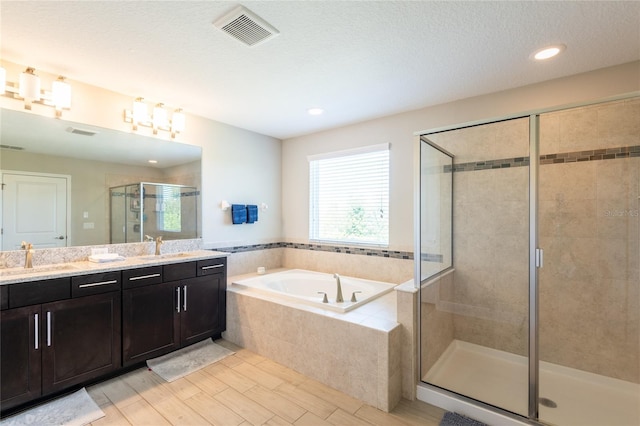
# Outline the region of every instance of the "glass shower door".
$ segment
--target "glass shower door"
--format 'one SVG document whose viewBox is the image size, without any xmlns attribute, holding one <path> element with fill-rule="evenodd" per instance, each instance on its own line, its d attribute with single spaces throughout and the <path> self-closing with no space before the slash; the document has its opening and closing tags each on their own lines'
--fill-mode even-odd
<svg viewBox="0 0 640 426">
<path fill-rule="evenodd" d="M 424 382 L 524 416 L 528 416 L 529 366 L 528 350 L 529 320 L 529 117 L 423 135 L 421 151 L 431 151 L 432 156 L 422 157 L 422 169 L 433 168 L 434 158 L 446 159 L 443 153 L 450 154 L 453 163 L 449 168 L 443 167 L 436 186 L 433 174 L 421 179 L 421 240 L 421 267 L 422 271 L 437 271 L 436 275 L 421 273 L 420 325 L 421 377 Z M 437 227 L 448 227 L 447 232 L 428 234 Z M 441 211 L 445 207 L 449 209 L 450 223 Z M 442 183 L 453 182 L 448 194 Z M 452 244 L 444 244 L 448 231 Z M 447 255 L 446 248 L 452 246 L 452 252 Z M 434 241 L 433 248 L 425 246 Z M 423 265 L 428 260 L 434 265 Z"/>
<path fill-rule="evenodd" d="M 540 119 L 539 212 L 539 246 L 544 250 L 544 265 L 539 271 L 539 372 L 540 394 L 539 417 L 542 421 L 559 425 L 640 425 L 640 250 L 639 212 L 640 180 L 640 100 L 636 98 L 543 114 Z"/>
</svg>

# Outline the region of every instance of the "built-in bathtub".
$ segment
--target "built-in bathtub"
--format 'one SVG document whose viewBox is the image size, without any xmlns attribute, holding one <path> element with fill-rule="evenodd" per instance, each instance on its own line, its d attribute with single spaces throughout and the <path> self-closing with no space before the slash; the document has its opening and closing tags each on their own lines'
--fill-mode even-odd
<svg viewBox="0 0 640 426">
<path fill-rule="evenodd" d="M 395 284 L 340 276 L 344 301 L 339 309 L 349 308 L 350 312 L 339 312 L 323 302 L 317 291 L 326 291 L 330 301 L 335 303 L 336 281 L 332 274 L 301 270 L 283 270 L 264 275 L 248 274 L 243 276 L 229 277 L 227 290 L 227 328 L 222 336 L 227 340 L 288 367 L 322 383 L 385 411 L 392 410 L 401 399 L 401 345 L 402 328 L 397 321 Z M 307 292 L 297 296 L 290 294 L 300 292 L 293 287 L 306 287 Z M 358 302 L 350 302 L 352 291 L 363 291 L 355 294 Z"/>
<path fill-rule="evenodd" d="M 337 290 L 337 281 L 333 274 L 323 273 L 299 269 L 294 269 L 240 280 L 233 281 L 233 285 L 239 285 L 260 292 L 264 292 L 279 295 L 288 300 L 299 302 L 320 308 L 341 312 L 348 312 L 377 298 L 392 291 L 396 284 L 350 277 L 340 276 L 341 288 L 344 302 L 336 302 Z M 323 302 L 325 293 L 327 297 L 327 302 Z"/>
</svg>

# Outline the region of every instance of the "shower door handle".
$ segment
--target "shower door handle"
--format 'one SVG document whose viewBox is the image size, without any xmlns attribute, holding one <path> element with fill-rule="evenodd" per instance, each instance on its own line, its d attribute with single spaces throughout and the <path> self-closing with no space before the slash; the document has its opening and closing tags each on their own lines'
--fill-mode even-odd
<svg viewBox="0 0 640 426">
<path fill-rule="evenodd" d="M 537 248 L 535 251 L 536 268 L 541 268 L 543 267 L 544 259 L 543 249 Z"/>
</svg>

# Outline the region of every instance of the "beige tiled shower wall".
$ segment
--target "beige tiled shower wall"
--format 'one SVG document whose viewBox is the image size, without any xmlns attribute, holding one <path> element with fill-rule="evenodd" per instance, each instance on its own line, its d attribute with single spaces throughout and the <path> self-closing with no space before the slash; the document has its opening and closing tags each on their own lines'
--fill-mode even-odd
<svg viewBox="0 0 640 426">
<path fill-rule="evenodd" d="M 545 266 L 540 272 L 540 355 L 543 360 L 640 384 L 640 244 L 639 215 L 640 157 L 625 158 L 541 165 L 540 170 L 540 237 L 539 242 L 545 253 Z M 640 146 L 640 100 L 636 99 L 548 114 L 541 116 L 541 154 L 548 154 L 636 146 Z"/>
<path fill-rule="evenodd" d="M 440 305 L 435 309 L 452 315 L 454 338 L 522 355 L 526 355 L 528 331 L 528 294 L 529 168 L 525 166 L 454 172 L 453 215 L 453 255 L 455 271 L 450 291 L 441 293 Z M 454 155 L 454 164 L 479 163 L 489 160 L 511 159 L 529 156 L 529 134 L 528 119 L 524 118 L 457 130 L 430 136 L 429 139 Z M 438 358 L 441 344 L 438 339 L 432 347 L 427 340 L 422 352 L 423 362 L 428 365 Z M 423 339 L 433 326 L 423 316 Z"/>
</svg>

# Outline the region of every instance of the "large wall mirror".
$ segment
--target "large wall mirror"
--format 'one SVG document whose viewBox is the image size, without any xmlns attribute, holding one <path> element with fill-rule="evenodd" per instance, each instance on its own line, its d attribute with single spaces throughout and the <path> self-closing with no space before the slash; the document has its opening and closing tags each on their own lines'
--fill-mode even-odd
<svg viewBox="0 0 640 426">
<path fill-rule="evenodd" d="M 2 235 L 2 251 L 19 249 L 20 239 L 34 242 L 35 247 L 55 247 L 93 245 L 121 242 L 113 237 L 110 189 L 144 182 L 194 188 L 184 192 L 197 199 L 196 206 L 185 209 L 181 232 L 164 232 L 163 240 L 191 237 L 201 237 L 201 147 L 172 141 L 41 116 L 28 112 L 0 109 L 0 170 L 3 186 L 1 207 Z M 141 223 L 156 221 L 137 201 L 127 200 L 127 204 Z M 163 210 L 164 205 L 156 198 L 149 204 L 150 212 Z M 137 240 L 128 236 L 127 241 Z"/>
</svg>

